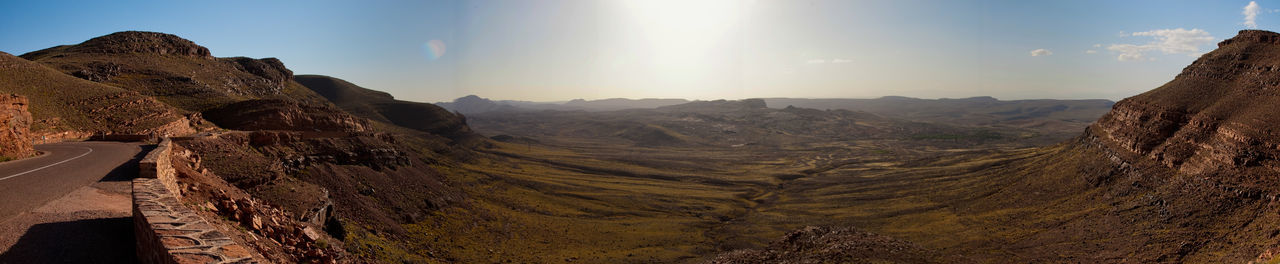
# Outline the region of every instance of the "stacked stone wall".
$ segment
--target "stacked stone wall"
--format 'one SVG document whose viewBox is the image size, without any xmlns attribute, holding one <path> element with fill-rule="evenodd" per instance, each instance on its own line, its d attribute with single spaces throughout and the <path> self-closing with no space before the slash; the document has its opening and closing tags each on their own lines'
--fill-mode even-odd
<svg viewBox="0 0 1280 264">
<path fill-rule="evenodd" d="M 165 138 L 157 148 L 151 151 L 140 163 L 139 177 L 132 181 L 133 217 L 135 236 L 137 243 L 136 252 L 139 263 L 152 264 L 203 263 L 258 263 L 249 249 L 234 242 L 232 238 L 221 231 L 182 202 L 180 191 L 172 164 L 172 142 Z"/>
</svg>

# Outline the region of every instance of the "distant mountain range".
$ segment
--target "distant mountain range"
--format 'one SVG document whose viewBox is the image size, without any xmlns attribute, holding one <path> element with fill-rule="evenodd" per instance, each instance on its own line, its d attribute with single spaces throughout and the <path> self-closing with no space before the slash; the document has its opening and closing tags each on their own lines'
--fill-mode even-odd
<svg viewBox="0 0 1280 264">
<path fill-rule="evenodd" d="M 793 98 L 765 98 L 760 101 L 770 108 L 780 108 L 794 107 L 824 110 L 845 110 L 866 112 L 882 116 L 908 120 L 968 126 L 1012 127 L 1029 129 L 1042 132 L 1075 134 L 1111 109 L 1113 101 L 1100 99 L 1086 100 L 1062 100 L 1050 99 L 1006 101 L 987 96 L 958 99 L 924 99 L 896 96 L 887 96 L 873 99 L 815 99 Z M 534 102 L 501 100 L 497 101 L 472 95 L 449 102 L 441 102 L 436 105 L 467 115 L 495 112 L 540 111 L 546 110 L 599 112 L 632 109 L 651 109 L 711 101 L 692 101 L 681 99 L 624 99 L 620 98 L 597 100 L 578 99 L 566 102 Z"/>
<path fill-rule="evenodd" d="M 546 110 L 569 111 L 611 111 L 631 109 L 646 109 L 686 103 L 691 101 L 683 99 L 632 99 L 618 98 L 595 100 L 576 99 L 563 102 L 539 102 L 508 100 L 493 100 L 473 95 L 456 98 L 453 102 L 438 102 L 437 105 L 449 110 L 465 114 L 510 111 L 535 111 Z"/>
</svg>

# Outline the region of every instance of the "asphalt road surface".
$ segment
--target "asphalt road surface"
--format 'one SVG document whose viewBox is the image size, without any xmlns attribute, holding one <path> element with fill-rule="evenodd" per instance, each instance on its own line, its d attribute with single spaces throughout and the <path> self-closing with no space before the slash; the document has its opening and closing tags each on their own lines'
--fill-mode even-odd
<svg viewBox="0 0 1280 264">
<path fill-rule="evenodd" d="M 36 145 L 35 149 L 47 153 L 41 156 L 8 162 L 0 163 L 0 221 L 10 218 L 68 194 L 77 189 L 101 181 L 129 181 L 136 173 L 136 164 L 129 163 L 144 154 L 139 143 L 101 142 L 65 142 L 52 144 Z"/>
<path fill-rule="evenodd" d="M 0 163 L 0 207 L 0 264 L 19 263 L 136 263 L 131 212 L 130 185 L 138 170 L 137 163 L 150 147 L 134 143 L 104 142 L 72 142 L 40 145 L 35 147 L 46 155 L 15 161 Z"/>
</svg>

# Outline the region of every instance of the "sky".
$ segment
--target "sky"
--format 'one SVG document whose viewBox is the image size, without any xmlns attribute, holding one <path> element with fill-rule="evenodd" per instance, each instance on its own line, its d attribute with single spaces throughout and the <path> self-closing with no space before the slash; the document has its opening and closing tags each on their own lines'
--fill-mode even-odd
<svg viewBox="0 0 1280 264">
<path fill-rule="evenodd" d="M 637 98 L 735 99 L 767 97 L 824 98 L 870 98 L 893 95 L 926 98 L 958 98 L 989 95 L 1002 99 L 1122 99 L 1160 86 L 1197 57 L 1243 29 L 1269 29 L 1280 26 L 1280 1 L 1146 1 L 1082 0 L 1060 1 L 900 0 L 538 0 L 391 1 L 50 1 L 5 1 L 0 9 L 0 51 L 16 55 L 126 30 L 154 31 L 175 34 L 209 48 L 215 56 L 277 57 L 297 74 L 321 74 L 341 78 L 367 88 L 386 91 L 403 100 L 435 103 L 473 94 L 497 100 L 562 101 L 573 99 Z"/>
</svg>

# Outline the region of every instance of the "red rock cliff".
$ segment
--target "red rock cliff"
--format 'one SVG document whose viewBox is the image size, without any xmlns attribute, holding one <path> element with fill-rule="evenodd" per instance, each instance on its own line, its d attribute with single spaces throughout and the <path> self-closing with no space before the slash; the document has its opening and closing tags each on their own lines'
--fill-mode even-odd
<svg viewBox="0 0 1280 264">
<path fill-rule="evenodd" d="M 0 156 L 11 158 L 25 158 L 33 155 L 32 140 L 29 128 L 32 121 L 32 115 L 27 111 L 28 104 L 28 100 L 24 97 L 16 95 L 0 95 Z"/>
</svg>

